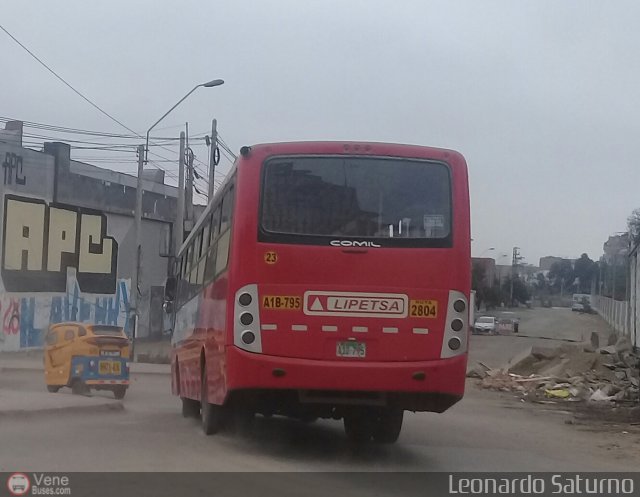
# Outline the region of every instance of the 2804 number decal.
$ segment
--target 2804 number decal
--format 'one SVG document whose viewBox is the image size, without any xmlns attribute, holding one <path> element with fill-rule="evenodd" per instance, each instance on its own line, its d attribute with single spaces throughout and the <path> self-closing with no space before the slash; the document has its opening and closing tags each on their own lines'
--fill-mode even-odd
<svg viewBox="0 0 640 497">
<path fill-rule="evenodd" d="M 438 308 L 437 301 L 433 300 L 410 300 L 410 317 L 437 318 Z"/>
<path fill-rule="evenodd" d="M 301 309 L 302 305 L 302 301 L 301 297 L 297 296 L 263 296 L 262 301 L 262 307 L 265 309 L 276 309 L 297 310 Z"/>
</svg>

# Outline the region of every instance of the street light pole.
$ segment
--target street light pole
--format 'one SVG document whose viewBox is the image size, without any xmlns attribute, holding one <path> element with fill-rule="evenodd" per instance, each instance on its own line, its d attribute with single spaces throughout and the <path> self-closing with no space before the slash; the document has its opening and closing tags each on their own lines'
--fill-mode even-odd
<svg viewBox="0 0 640 497">
<path fill-rule="evenodd" d="M 136 212 L 134 228 L 135 235 L 134 258 L 134 269 L 131 283 L 130 312 L 133 319 L 131 342 L 131 358 L 135 360 L 135 342 L 138 330 L 140 314 L 139 303 L 140 300 L 139 283 L 141 260 L 141 229 L 142 207 L 143 181 L 144 159 L 144 145 L 139 145 L 137 149 L 138 157 L 138 164 L 135 213 Z"/>
<path fill-rule="evenodd" d="M 213 118 L 212 123 L 212 130 L 210 147 L 209 162 L 209 176 L 208 195 L 208 199 L 209 203 L 213 199 L 215 187 L 215 174 L 216 162 L 217 140 L 217 120 Z"/>
<path fill-rule="evenodd" d="M 130 310 L 130 314 L 134 321 L 132 333 L 132 344 L 131 357 L 135 360 L 134 352 L 135 340 L 138 330 L 140 319 L 140 277 L 142 262 L 141 243 L 142 235 L 141 231 L 142 219 L 143 185 L 143 178 L 144 164 L 148 162 L 147 158 L 149 142 L 150 131 L 199 87 L 212 87 L 221 85 L 225 82 L 221 79 L 218 79 L 197 85 L 183 97 L 147 130 L 145 145 L 138 146 L 138 170 L 136 192 L 136 198 L 134 228 L 134 268 L 132 276 Z"/>
<path fill-rule="evenodd" d="M 196 90 L 201 87 L 206 87 L 206 88 L 223 85 L 224 81 L 221 79 L 217 79 L 208 82 L 197 85 L 191 90 L 183 97 L 161 117 L 147 130 L 146 136 L 145 153 L 144 162 L 147 163 L 148 162 L 147 155 L 148 154 L 149 138 L 150 131 L 158 124 L 177 107 Z"/>
</svg>

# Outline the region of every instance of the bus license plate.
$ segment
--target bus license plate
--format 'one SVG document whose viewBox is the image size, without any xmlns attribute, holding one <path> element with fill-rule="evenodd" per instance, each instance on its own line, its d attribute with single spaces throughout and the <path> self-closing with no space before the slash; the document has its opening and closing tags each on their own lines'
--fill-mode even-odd
<svg viewBox="0 0 640 497">
<path fill-rule="evenodd" d="M 263 296 L 262 301 L 262 307 L 265 309 L 273 309 L 296 310 L 300 310 L 302 306 L 302 301 L 301 297 L 297 296 Z"/>
<path fill-rule="evenodd" d="M 361 342 L 356 342 L 351 341 L 347 342 L 338 342 L 336 348 L 336 356 L 341 357 L 362 358 L 366 357 L 366 344 Z"/>
</svg>

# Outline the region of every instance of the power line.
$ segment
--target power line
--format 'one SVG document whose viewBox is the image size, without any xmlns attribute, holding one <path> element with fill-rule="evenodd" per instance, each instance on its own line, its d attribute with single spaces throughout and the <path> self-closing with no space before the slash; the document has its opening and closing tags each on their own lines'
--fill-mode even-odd
<svg viewBox="0 0 640 497">
<path fill-rule="evenodd" d="M 75 88 L 40 59 L 0 24 L 0 28 L 15 42 L 58 79 L 84 100 L 110 119 L 135 134 L 135 132 L 104 110 Z"/>
<path fill-rule="evenodd" d="M 5 28 L 0 23 L 0 29 L 6 33 L 10 38 L 22 48 L 32 57 L 44 67 L 59 80 L 84 100 L 100 112 L 111 120 L 140 138 L 144 138 L 142 136 L 111 115 L 74 87 L 44 62 L 23 44 Z M 168 172 L 167 170 L 157 165 L 155 166 Z"/>
</svg>

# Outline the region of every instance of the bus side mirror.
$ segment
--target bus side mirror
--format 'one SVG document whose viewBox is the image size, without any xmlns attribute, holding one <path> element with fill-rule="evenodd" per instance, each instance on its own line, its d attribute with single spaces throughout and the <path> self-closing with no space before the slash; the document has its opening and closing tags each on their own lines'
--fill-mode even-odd
<svg viewBox="0 0 640 497">
<path fill-rule="evenodd" d="M 167 278 L 165 283 L 164 298 L 165 302 L 172 302 L 175 298 L 177 284 L 177 280 L 175 276 L 171 276 Z"/>
<path fill-rule="evenodd" d="M 174 305 L 172 301 L 165 301 L 163 304 L 163 308 L 166 314 L 172 314 L 174 310 Z"/>
</svg>

